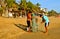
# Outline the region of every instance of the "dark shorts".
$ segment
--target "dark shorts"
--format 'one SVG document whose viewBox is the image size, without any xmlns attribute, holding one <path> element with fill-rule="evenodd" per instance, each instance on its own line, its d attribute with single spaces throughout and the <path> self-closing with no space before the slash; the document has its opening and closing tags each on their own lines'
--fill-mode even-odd
<svg viewBox="0 0 60 39">
<path fill-rule="evenodd" d="M 27 21 L 27 27 L 30 27 L 30 21 Z"/>
<path fill-rule="evenodd" d="M 45 23 L 45 27 L 49 26 L 49 22 L 47 23 Z"/>
</svg>

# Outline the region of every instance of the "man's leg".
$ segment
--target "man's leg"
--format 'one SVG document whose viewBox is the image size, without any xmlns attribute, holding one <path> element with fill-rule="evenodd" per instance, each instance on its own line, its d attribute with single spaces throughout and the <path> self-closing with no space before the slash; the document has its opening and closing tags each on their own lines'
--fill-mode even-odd
<svg viewBox="0 0 60 39">
<path fill-rule="evenodd" d="M 48 31 L 47 27 L 48 25 L 46 22 L 45 24 L 45 29 L 47 33 Z"/>
<path fill-rule="evenodd" d="M 27 21 L 27 26 L 28 24 L 27 28 L 28 33 L 30 30 L 30 21 Z"/>
</svg>

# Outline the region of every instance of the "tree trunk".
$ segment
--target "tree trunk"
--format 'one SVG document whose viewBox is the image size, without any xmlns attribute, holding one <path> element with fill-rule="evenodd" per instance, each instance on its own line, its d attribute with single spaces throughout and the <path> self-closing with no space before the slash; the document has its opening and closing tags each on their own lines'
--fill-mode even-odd
<svg viewBox="0 0 60 39">
<path fill-rule="evenodd" d="M 8 9 L 6 9 L 5 12 L 5 17 L 8 17 Z"/>
</svg>

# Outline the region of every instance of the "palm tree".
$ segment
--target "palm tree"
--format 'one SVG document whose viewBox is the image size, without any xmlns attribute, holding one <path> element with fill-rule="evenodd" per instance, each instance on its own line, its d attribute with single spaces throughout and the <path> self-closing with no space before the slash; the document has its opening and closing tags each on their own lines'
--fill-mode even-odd
<svg viewBox="0 0 60 39">
<path fill-rule="evenodd" d="M 40 4 L 39 3 L 36 4 L 39 8 Z"/>
<path fill-rule="evenodd" d="M 8 16 L 8 10 L 11 9 L 12 11 L 12 5 L 14 4 L 15 0 L 5 0 L 4 2 L 7 4 L 5 8 L 5 12 L 6 10 L 5 15 L 7 18 Z"/>
<path fill-rule="evenodd" d="M 12 7 L 12 4 L 16 1 L 14 0 L 5 0 L 5 1 L 7 4 L 8 8 Z"/>
<path fill-rule="evenodd" d="M 32 9 L 33 7 L 33 3 L 29 1 L 27 3 L 27 8 L 28 8 Z"/>
<path fill-rule="evenodd" d="M 3 10 L 2 9 L 3 13 L 1 14 L 5 14 L 5 10 L 6 6 L 5 0 L 0 0 L 0 3 L 1 7 Z"/>
<path fill-rule="evenodd" d="M 26 15 L 27 3 L 26 0 L 21 0 L 21 2 L 20 2 L 20 9 L 22 12 L 21 14 L 25 14 Z M 24 10 L 22 11 L 22 10 Z M 23 11 L 25 11 L 23 12 Z M 21 15 L 21 16 L 23 16 Z"/>
</svg>

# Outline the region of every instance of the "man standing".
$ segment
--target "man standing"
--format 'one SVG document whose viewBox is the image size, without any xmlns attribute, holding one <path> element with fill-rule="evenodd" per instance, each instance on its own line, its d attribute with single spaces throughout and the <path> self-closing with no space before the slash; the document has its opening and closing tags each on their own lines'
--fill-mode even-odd
<svg viewBox="0 0 60 39">
<path fill-rule="evenodd" d="M 31 13 L 33 12 L 29 11 L 27 14 L 27 30 L 29 33 L 31 29 L 30 28 L 31 24 L 30 26 L 31 22 Z"/>
</svg>

